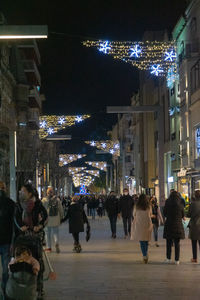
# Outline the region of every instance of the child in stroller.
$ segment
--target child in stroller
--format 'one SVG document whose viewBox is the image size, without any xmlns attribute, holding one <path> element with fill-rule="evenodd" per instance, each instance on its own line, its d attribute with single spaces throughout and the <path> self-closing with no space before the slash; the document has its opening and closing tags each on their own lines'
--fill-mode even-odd
<svg viewBox="0 0 200 300">
<path fill-rule="evenodd" d="M 9 264 L 10 273 L 6 288 L 6 300 L 35 300 L 37 297 L 37 276 L 40 269 L 40 265 L 38 261 L 32 256 L 32 252 L 28 247 L 23 245 L 15 247 L 15 256 Z"/>
<path fill-rule="evenodd" d="M 10 274 L 6 288 L 6 294 L 8 300 L 34 300 L 38 299 L 37 296 L 38 287 L 43 285 L 42 278 L 40 278 L 41 271 L 44 267 L 43 259 L 42 254 L 42 247 L 41 242 L 39 237 L 35 235 L 22 235 L 17 238 L 15 242 L 14 249 L 15 258 L 11 260 L 9 265 L 10 269 Z"/>
</svg>

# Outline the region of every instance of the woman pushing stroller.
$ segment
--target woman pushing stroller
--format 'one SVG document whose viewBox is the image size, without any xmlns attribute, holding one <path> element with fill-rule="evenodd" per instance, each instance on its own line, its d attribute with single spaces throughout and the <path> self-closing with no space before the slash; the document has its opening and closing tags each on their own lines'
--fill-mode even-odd
<svg viewBox="0 0 200 300">
<path fill-rule="evenodd" d="M 43 286 L 43 281 L 44 265 L 42 257 L 42 247 L 44 236 L 43 228 L 44 228 L 47 222 L 47 212 L 42 203 L 39 199 L 38 194 L 31 184 L 24 184 L 21 189 L 19 196 L 19 201 L 15 213 L 15 237 L 14 242 L 15 262 L 13 265 L 16 265 L 16 263 L 19 259 L 19 255 L 23 257 L 22 261 L 26 267 L 28 263 L 33 262 L 33 258 L 39 262 L 39 269 L 37 272 L 33 268 L 29 284 L 31 285 L 31 278 L 33 286 L 36 279 L 36 287 L 38 294 L 38 299 L 42 299 L 44 293 Z M 29 293 L 29 298 L 26 298 L 22 293 L 17 299 L 17 293 L 12 294 L 14 290 L 8 285 L 6 292 L 9 299 L 20 300 L 34 300 L 36 299 L 34 295 L 32 297 Z M 15 272 L 15 268 L 13 269 L 12 262 L 10 266 L 11 271 Z M 21 246 L 24 250 L 19 250 Z M 11 275 L 13 280 L 16 278 Z M 24 260 L 26 256 L 27 261 Z M 30 267 L 28 271 L 31 271 Z M 20 251 L 22 251 L 21 255 Z M 19 267 L 23 265 L 17 266 Z"/>
</svg>

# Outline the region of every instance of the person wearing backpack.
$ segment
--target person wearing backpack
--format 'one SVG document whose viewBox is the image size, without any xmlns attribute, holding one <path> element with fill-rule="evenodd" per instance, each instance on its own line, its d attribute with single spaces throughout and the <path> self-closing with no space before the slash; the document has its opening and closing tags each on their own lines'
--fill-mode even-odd
<svg viewBox="0 0 200 300">
<path fill-rule="evenodd" d="M 42 202 L 47 211 L 48 215 L 48 221 L 46 229 L 46 250 L 47 252 L 51 252 L 52 248 L 52 235 L 54 240 L 56 251 L 58 253 L 60 253 L 59 242 L 59 227 L 61 223 L 61 219 L 63 219 L 64 215 L 62 204 L 58 197 L 57 198 L 55 194 L 54 196 L 54 191 L 52 187 L 47 188 L 47 197 L 43 198 Z"/>
</svg>

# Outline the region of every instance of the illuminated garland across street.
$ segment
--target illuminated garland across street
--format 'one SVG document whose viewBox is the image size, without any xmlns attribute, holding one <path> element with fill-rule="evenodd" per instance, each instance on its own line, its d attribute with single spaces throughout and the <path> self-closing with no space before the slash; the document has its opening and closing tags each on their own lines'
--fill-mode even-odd
<svg viewBox="0 0 200 300">
<path fill-rule="evenodd" d="M 69 127 L 81 122 L 88 118 L 90 118 L 90 115 L 70 116 L 64 116 L 51 115 L 47 116 L 40 116 L 40 122 L 39 137 L 42 139 L 46 138 L 46 137 L 56 133 L 60 130 L 64 129 L 67 127 Z"/>
<path fill-rule="evenodd" d="M 97 170 L 86 170 L 84 171 L 92 176 L 99 177 L 100 176 L 100 172 Z"/>
<path fill-rule="evenodd" d="M 59 157 L 59 166 L 62 167 L 67 165 L 68 164 L 78 160 L 79 159 L 80 159 L 86 156 L 87 155 L 79 154 L 60 154 Z"/>
<path fill-rule="evenodd" d="M 74 186 L 77 187 L 81 186 L 83 185 L 87 187 L 91 185 L 94 180 L 95 179 L 91 176 L 85 176 L 84 174 L 80 174 L 83 176 L 77 176 L 78 174 L 75 175 L 74 174 L 72 178 Z"/>
<path fill-rule="evenodd" d="M 69 167 L 68 170 L 70 175 L 71 175 L 77 174 L 77 176 L 84 175 L 82 173 L 78 174 L 78 173 L 86 169 L 86 167 Z"/>
<path fill-rule="evenodd" d="M 105 141 L 85 141 L 85 143 L 91 145 L 89 146 L 96 147 L 98 149 L 102 150 L 115 156 L 120 156 L 120 145 L 118 141 L 107 140 Z"/>
<path fill-rule="evenodd" d="M 175 41 L 171 41 L 163 42 L 157 41 L 135 42 L 127 41 L 123 42 L 117 41 L 102 41 L 104 40 L 92 41 L 88 40 L 83 42 L 83 46 L 97 48 L 101 53 L 112 55 L 115 59 L 119 59 L 131 64 L 141 70 L 149 70 L 152 75 L 159 76 L 167 76 L 168 71 L 172 66 L 176 71 L 177 67 L 176 61 L 177 59 L 177 55 L 176 50 Z"/>
<path fill-rule="evenodd" d="M 89 161 L 85 162 L 85 163 L 93 167 L 100 169 L 101 171 L 105 171 L 106 173 L 107 169 L 107 163 L 104 161 L 100 162 L 102 161 L 98 161 L 94 162 L 95 161 L 91 162 L 93 161 Z"/>
</svg>

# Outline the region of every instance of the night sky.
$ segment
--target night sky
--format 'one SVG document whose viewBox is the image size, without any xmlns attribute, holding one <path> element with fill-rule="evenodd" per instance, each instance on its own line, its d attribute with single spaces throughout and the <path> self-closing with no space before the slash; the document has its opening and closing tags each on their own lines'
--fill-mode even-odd
<svg viewBox="0 0 200 300">
<path fill-rule="evenodd" d="M 140 40 L 145 30 L 153 30 L 172 29 L 186 6 L 186 1 L 182 0 L 125 0 L 121 1 L 105 0 L 100 1 L 94 0 L 69 0 L 65 1 L 39 0 L 5 0 L 0 3 L 0 8 L 6 16 L 9 24 L 47 24 L 49 28 L 49 36 L 48 40 L 39 41 L 42 63 L 40 70 L 42 77 L 42 90 L 45 94 L 46 100 L 44 107 L 44 113 L 57 114 L 69 114 L 94 113 L 93 118 L 84 125 L 78 128 L 78 135 L 75 130 L 66 131 L 79 137 L 84 138 L 84 134 L 90 138 L 100 138 L 106 135 L 106 131 L 111 125 L 113 120 L 112 116 L 104 114 L 107 105 L 124 105 L 129 104 L 130 98 L 138 86 L 138 72 L 132 66 L 116 60 L 97 51 L 82 46 L 81 41 L 88 38 L 115 40 Z"/>
</svg>

